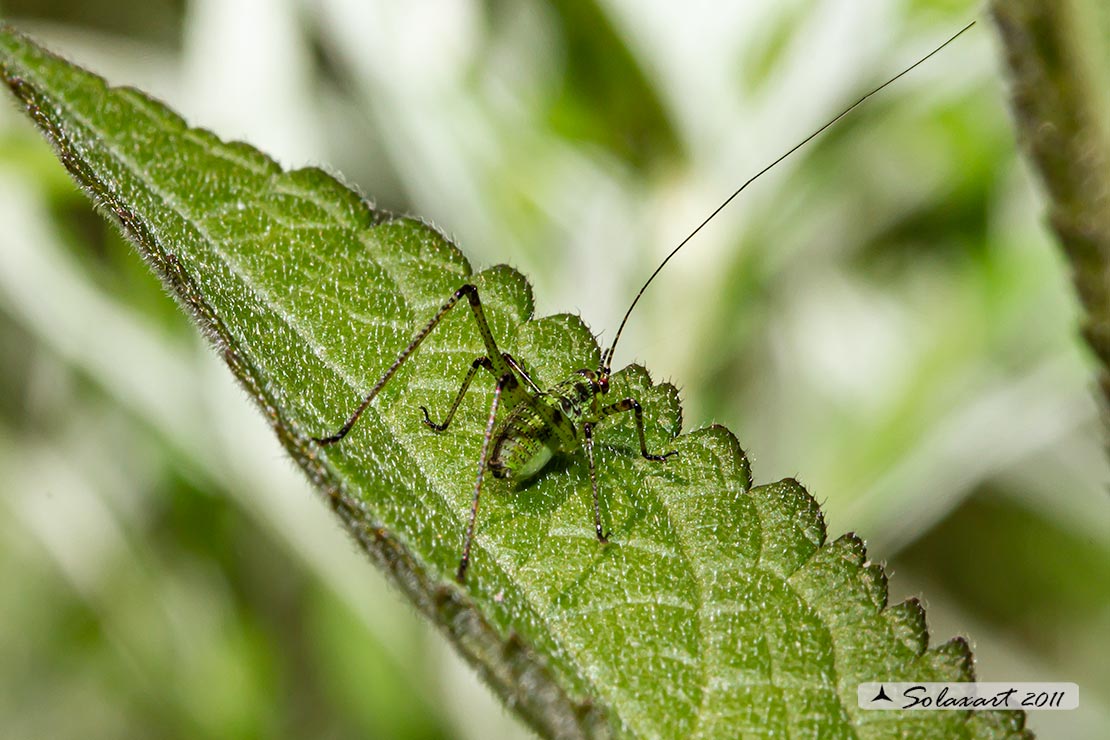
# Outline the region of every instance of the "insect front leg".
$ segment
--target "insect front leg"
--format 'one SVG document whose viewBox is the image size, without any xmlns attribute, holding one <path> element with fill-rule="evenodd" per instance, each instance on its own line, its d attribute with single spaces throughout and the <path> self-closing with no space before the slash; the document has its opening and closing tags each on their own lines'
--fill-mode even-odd
<svg viewBox="0 0 1110 740">
<path fill-rule="evenodd" d="M 445 315 L 464 297 L 468 299 L 479 331 L 487 350 L 487 356 L 495 375 L 500 377 L 512 372 L 495 342 L 482 308 L 476 286 L 466 283 L 455 292 L 424 327 L 419 330 L 408 346 L 404 349 L 361 401 L 355 411 L 335 434 L 324 437 L 313 437 L 314 441 L 321 445 L 330 445 L 344 438 L 379 392 L 440 322 Z"/>
<path fill-rule="evenodd" d="M 464 541 L 462 554 L 456 574 L 456 581 L 461 584 L 465 582 L 465 576 L 469 563 L 472 544 L 475 532 L 482 483 L 486 472 L 490 442 L 492 437 L 496 419 L 496 414 L 499 407 L 503 390 L 517 386 L 515 376 L 510 372 L 501 376 L 496 385 L 481 448 L 473 494 L 469 521 Z"/>
<path fill-rule="evenodd" d="M 661 455 L 652 454 L 648 452 L 646 446 L 642 408 L 636 400 L 628 397 L 600 409 L 600 415 L 604 417 L 623 412 L 633 411 L 642 457 L 648 460 L 661 462 L 678 453 L 674 451 L 669 451 Z"/>
<path fill-rule="evenodd" d="M 601 521 L 598 485 L 597 480 L 592 436 L 593 424 L 586 422 L 583 426 L 583 446 L 586 453 L 590 478 L 592 487 L 592 494 L 596 534 L 600 543 L 608 543 L 609 533 L 603 531 Z"/>
</svg>

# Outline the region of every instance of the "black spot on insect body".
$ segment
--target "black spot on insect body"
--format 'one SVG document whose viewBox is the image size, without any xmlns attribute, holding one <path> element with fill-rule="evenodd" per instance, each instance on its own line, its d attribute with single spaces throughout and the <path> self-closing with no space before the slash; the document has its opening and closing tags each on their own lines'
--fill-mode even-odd
<svg viewBox="0 0 1110 740">
<path fill-rule="evenodd" d="M 575 383 L 575 390 L 577 394 L 579 403 L 583 403 L 589 400 L 593 394 L 589 385 L 584 383 Z"/>
<path fill-rule="evenodd" d="M 506 470 L 500 458 L 501 457 L 493 457 L 487 461 L 487 466 L 489 470 L 495 478 L 502 479 L 506 478 Z"/>
<path fill-rule="evenodd" d="M 579 414 L 578 407 L 574 400 L 567 396 L 563 396 L 558 399 L 563 412 L 569 416 L 578 416 Z"/>
<path fill-rule="evenodd" d="M 576 448 L 576 441 L 578 437 L 578 429 L 570 417 L 560 409 L 558 404 L 547 403 L 547 413 L 549 420 L 547 427 L 551 430 L 551 437 L 557 439 L 561 448 L 565 450 L 572 450 Z"/>
</svg>

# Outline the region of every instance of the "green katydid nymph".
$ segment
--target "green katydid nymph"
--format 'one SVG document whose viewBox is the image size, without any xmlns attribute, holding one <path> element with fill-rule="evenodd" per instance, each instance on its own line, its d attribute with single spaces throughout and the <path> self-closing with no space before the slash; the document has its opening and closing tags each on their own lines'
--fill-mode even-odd
<svg viewBox="0 0 1110 740">
<path fill-rule="evenodd" d="M 643 293 L 668 262 L 698 233 L 749 185 L 836 123 L 868 99 L 930 58 L 974 25 L 973 21 L 920 59 L 857 100 L 743 183 L 668 254 L 639 290 L 620 323 L 612 343 L 603 354 L 598 369 L 579 369 L 569 378 L 547 390 L 541 389 L 513 356 L 500 350 L 485 316 L 476 286 L 467 283 L 458 288 L 413 338 L 361 400 L 357 407 L 335 434 L 313 439 L 323 447 L 342 441 L 379 392 L 452 308 L 464 299 L 468 302 L 487 352 L 474 360 L 442 422 L 434 422 L 427 408 L 421 406 L 424 424 L 439 434 L 447 431 L 463 398 L 479 370 L 487 370 L 496 380 L 479 456 L 477 472 L 456 580 L 463 584 L 468 569 L 477 522 L 482 483 L 487 470 L 496 477 L 522 483 L 540 472 L 554 456 L 584 449 L 592 487 L 593 521 L 598 543 L 607 543 L 609 534 L 603 529 L 594 453 L 594 428 L 611 415 L 633 412 L 642 457 L 661 464 L 677 452 L 652 453 L 646 446 L 642 408 L 635 397 L 608 400 L 613 354 L 625 326 Z M 508 412 L 499 419 L 498 412 L 503 408 Z"/>
</svg>

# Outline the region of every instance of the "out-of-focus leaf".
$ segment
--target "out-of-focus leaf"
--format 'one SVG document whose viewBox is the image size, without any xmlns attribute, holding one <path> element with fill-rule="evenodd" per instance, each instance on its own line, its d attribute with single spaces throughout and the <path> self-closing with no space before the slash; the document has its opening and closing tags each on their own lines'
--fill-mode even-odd
<svg viewBox="0 0 1110 740">
<path fill-rule="evenodd" d="M 1103 364 L 1102 383 L 1103 395 L 1110 399 L 1110 168 L 1110 50 L 1110 15 L 1104 2 L 1075 0 L 1047 3 L 1034 0 L 996 0 L 992 4 L 993 14 L 1004 44 L 1012 77 L 1011 91 L 1016 120 L 1026 148 L 1050 196 L 1050 221 L 1072 264 L 1078 293 L 1088 313 L 1084 334 Z"/>
</svg>

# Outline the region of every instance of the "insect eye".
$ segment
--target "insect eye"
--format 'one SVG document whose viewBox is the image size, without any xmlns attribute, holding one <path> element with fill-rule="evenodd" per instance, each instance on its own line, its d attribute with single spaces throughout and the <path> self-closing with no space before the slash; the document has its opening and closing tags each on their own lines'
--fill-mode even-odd
<svg viewBox="0 0 1110 740">
<path fill-rule="evenodd" d="M 603 375 L 598 378 L 597 382 L 600 392 L 604 394 L 608 392 L 609 388 L 609 380 L 607 375 Z"/>
</svg>

